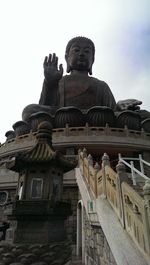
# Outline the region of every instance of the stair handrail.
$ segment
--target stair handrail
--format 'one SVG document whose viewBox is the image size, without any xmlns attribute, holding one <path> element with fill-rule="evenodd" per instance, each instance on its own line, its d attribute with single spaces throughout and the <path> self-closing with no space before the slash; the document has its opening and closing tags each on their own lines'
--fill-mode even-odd
<svg viewBox="0 0 150 265">
<path fill-rule="evenodd" d="M 118 154 L 119 158 L 119 161 L 123 163 L 128 167 L 131 169 L 131 170 L 133 185 L 136 185 L 136 179 L 134 173 L 134 172 L 141 176 L 142 177 L 146 180 L 149 180 L 150 178 L 145 175 L 145 174 L 134 167 L 134 162 L 132 161 L 140 161 L 140 158 L 128 158 L 130 157 L 125 158 L 121 157 L 121 154 Z M 125 161 L 126 160 L 124 159 L 129 160 L 131 161 L 129 165 L 129 163 Z M 150 164 L 144 160 L 142 159 L 143 160 L 142 163 L 143 161 L 146 162 L 150 167 Z"/>
</svg>

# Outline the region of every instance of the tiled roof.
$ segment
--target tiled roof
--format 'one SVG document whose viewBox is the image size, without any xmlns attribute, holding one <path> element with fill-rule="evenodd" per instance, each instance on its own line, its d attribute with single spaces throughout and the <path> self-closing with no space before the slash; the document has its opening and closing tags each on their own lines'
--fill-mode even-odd
<svg viewBox="0 0 150 265">
<path fill-rule="evenodd" d="M 51 147 L 51 146 L 46 143 L 37 143 L 31 150 L 21 153 L 18 158 L 19 160 L 23 160 L 27 162 L 44 162 L 52 160 L 56 158 L 56 151 L 54 151 Z"/>
<path fill-rule="evenodd" d="M 49 126 L 48 122 L 42 122 L 39 127 L 36 137 L 36 142 L 34 146 L 30 149 L 22 151 L 17 151 L 15 156 L 14 157 L 13 162 L 12 159 L 8 159 L 8 168 L 13 170 L 18 171 L 18 169 L 26 166 L 26 164 L 37 163 L 43 163 L 52 162 L 56 165 L 60 167 L 66 172 L 69 170 L 73 169 L 75 167 L 75 163 L 73 163 L 68 160 L 62 155 L 53 149 L 52 144 L 52 139 L 51 141 L 52 136 L 52 132 L 50 127 Z"/>
</svg>

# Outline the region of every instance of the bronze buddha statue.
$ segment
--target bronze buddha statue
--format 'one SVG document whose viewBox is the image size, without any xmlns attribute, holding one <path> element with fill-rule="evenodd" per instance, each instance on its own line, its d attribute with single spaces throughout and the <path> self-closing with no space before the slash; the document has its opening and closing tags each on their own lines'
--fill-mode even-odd
<svg viewBox="0 0 150 265">
<path fill-rule="evenodd" d="M 44 68 L 44 79 L 43 86 L 39 102 L 39 104 L 33 104 L 29 105 L 23 110 L 22 117 L 23 121 L 28 121 L 29 117 L 33 114 L 37 112 L 42 111 L 55 115 L 56 111 L 61 108 L 65 107 L 66 108 L 71 106 L 80 110 L 83 114 L 92 107 L 97 106 L 105 108 L 109 108 L 118 113 L 126 110 L 135 111 L 137 112 L 139 109 L 139 105 L 143 102 L 133 99 L 120 101 L 116 104 L 114 97 L 109 87 L 105 82 L 92 77 L 92 66 L 94 62 L 95 52 L 95 48 L 94 44 L 90 39 L 83 37 L 75 37 L 69 41 L 66 48 L 65 57 L 67 64 L 67 75 L 63 76 L 63 69 L 62 64 L 58 65 L 58 58 L 55 54 L 51 54 L 45 58 L 43 66 Z"/>
</svg>

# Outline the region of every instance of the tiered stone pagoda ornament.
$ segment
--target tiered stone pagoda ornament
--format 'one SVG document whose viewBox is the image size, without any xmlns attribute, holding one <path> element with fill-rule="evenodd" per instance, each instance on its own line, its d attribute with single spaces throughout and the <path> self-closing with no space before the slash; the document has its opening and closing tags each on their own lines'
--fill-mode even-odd
<svg viewBox="0 0 150 265">
<path fill-rule="evenodd" d="M 19 151 L 12 157 L 7 159 L 6 167 L 19 173 L 18 184 L 15 201 L 13 202 L 12 209 L 8 214 L 8 219 L 10 222 L 10 227 L 7 231 L 6 239 L 11 245 L 0 245 L 3 249 L 2 253 L 0 253 L 0 259 L 4 265 L 13 264 L 38 264 L 42 265 L 55 264 L 65 264 L 71 258 L 71 250 L 66 233 L 65 221 L 68 216 L 72 214 L 71 204 L 62 200 L 63 186 L 63 173 L 71 170 L 77 165 L 65 159 L 59 152 L 53 150 L 52 143 L 52 127 L 50 121 L 44 121 L 39 124 L 36 136 L 36 141 L 35 145 L 26 151 Z"/>
<path fill-rule="evenodd" d="M 70 204 L 63 202 L 62 203 L 63 182 L 63 173 L 68 171 L 75 167 L 75 165 L 62 157 L 59 153 L 53 150 L 51 139 L 51 124 L 47 121 L 40 123 L 36 137 L 37 141 L 36 145 L 28 151 L 18 152 L 12 162 L 7 161 L 7 166 L 10 169 L 19 173 L 19 178 L 18 183 L 16 200 L 14 204 L 11 219 L 17 220 L 17 227 L 14 234 L 13 242 L 28 243 L 33 243 L 37 242 L 44 243 L 48 243 L 52 241 L 60 241 L 65 240 L 65 236 L 64 221 L 71 212 Z"/>
</svg>

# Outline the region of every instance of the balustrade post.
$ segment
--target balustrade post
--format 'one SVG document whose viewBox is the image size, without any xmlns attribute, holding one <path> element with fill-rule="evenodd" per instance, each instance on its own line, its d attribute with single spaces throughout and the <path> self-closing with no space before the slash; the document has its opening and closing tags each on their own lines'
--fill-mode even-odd
<svg viewBox="0 0 150 265">
<path fill-rule="evenodd" d="M 91 154 L 89 154 L 87 160 L 88 158 L 88 161 L 89 165 L 93 166 L 93 156 L 92 158 Z"/>
<path fill-rule="evenodd" d="M 148 151 L 144 151 L 142 154 L 142 156 L 143 160 L 144 160 L 150 163 L 150 152 Z M 145 164 L 143 165 L 144 167 L 144 174 L 148 176 L 150 175 L 150 167 Z"/>
<path fill-rule="evenodd" d="M 131 169 L 131 173 L 133 185 L 136 186 L 136 174 L 134 170 L 134 162 L 132 161 L 130 161 Z"/>
<path fill-rule="evenodd" d="M 128 176 L 126 172 L 126 168 L 124 164 L 123 163 L 119 161 L 116 167 L 117 175 L 117 181 L 116 185 L 117 193 L 117 197 L 119 212 L 119 217 L 121 222 L 124 228 L 125 226 L 125 221 L 124 212 L 124 208 L 123 203 L 124 203 L 123 199 L 122 188 L 122 182 L 126 182 L 128 178 Z"/>
<path fill-rule="evenodd" d="M 81 154 L 82 150 L 80 149 L 78 149 L 78 166 L 81 170 L 81 166 L 82 166 L 83 169 L 83 162 L 82 165 L 81 165 L 81 161 L 82 159 Z"/>
<path fill-rule="evenodd" d="M 85 128 L 86 134 L 88 137 L 89 133 L 89 125 L 86 121 Z"/>
<path fill-rule="evenodd" d="M 150 253 L 150 236 L 149 238 L 150 232 L 150 180 L 146 180 L 145 183 L 144 188 L 143 186 L 143 191 L 145 203 L 145 223 L 144 221 L 145 234 L 147 238 L 146 239 L 147 243 L 146 241 L 147 245 L 149 255 Z"/>
<path fill-rule="evenodd" d="M 141 135 L 144 140 L 145 138 L 145 132 L 143 128 L 141 128 Z"/>
<path fill-rule="evenodd" d="M 125 136 L 128 137 L 129 135 L 129 131 L 127 125 L 125 125 L 124 128 Z"/>
<path fill-rule="evenodd" d="M 140 168 L 142 173 L 145 174 L 144 172 L 144 168 L 142 160 L 142 156 L 143 155 L 139 154 Z"/>
<path fill-rule="evenodd" d="M 69 125 L 70 124 L 66 123 L 65 132 L 65 136 L 69 136 Z"/>
<path fill-rule="evenodd" d="M 88 183 L 90 187 L 90 172 L 89 167 L 92 166 L 93 168 L 93 157 L 91 155 L 90 153 L 87 158 L 88 160 Z"/>
<path fill-rule="evenodd" d="M 110 133 L 110 128 L 107 122 L 104 129 L 106 135 L 109 135 Z"/>
<path fill-rule="evenodd" d="M 83 151 L 80 149 L 78 149 L 78 154 L 80 157 L 80 153 Z"/>
<path fill-rule="evenodd" d="M 102 183 L 103 197 L 106 198 L 107 197 L 106 186 L 106 179 L 105 166 L 110 166 L 110 162 L 109 157 L 107 154 L 108 153 L 104 153 L 103 157 L 102 158 Z"/>
<path fill-rule="evenodd" d="M 102 166 L 105 167 L 106 165 L 110 166 L 110 162 L 109 157 L 107 154 L 108 153 L 104 153 L 104 154 L 102 158 Z"/>
<path fill-rule="evenodd" d="M 86 148 L 83 148 L 83 158 L 87 157 L 87 152 Z"/>
<path fill-rule="evenodd" d="M 87 152 L 86 148 L 83 148 L 83 154 L 82 152 L 83 160 L 83 175 L 85 178 L 85 169 L 86 171 L 85 166 L 85 158 L 87 158 Z"/>
<path fill-rule="evenodd" d="M 96 162 L 95 166 L 94 167 L 94 187 L 95 185 L 94 190 L 96 192 L 94 192 L 97 199 L 97 174 L 100 169 L 100 167 L 98 163 Z"/>
</svg>

